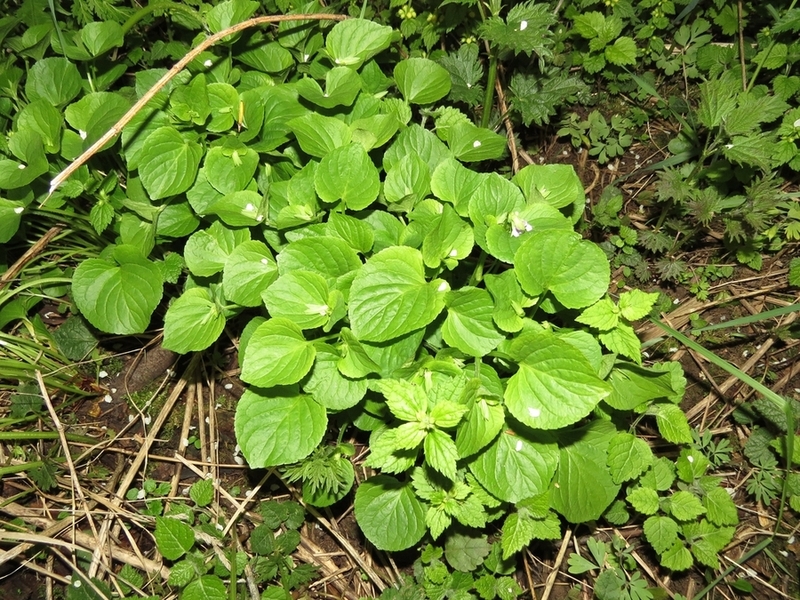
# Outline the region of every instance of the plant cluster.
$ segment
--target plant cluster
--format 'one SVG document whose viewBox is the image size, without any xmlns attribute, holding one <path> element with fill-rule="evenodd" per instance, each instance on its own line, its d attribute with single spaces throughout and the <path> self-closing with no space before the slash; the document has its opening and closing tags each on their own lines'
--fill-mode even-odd
<svg viewBox="0 0 800 600">
<path fill-rule="evenodd" d="M 709 48 L 709 20 L 682 26 L 669 48 L 655 33 L 669 30 L 677 8 L 672 2 L 568 2 L 561 21 L 545 3 L 460 2 L 437 6 L 377 3 L 336 24 L 307 16 L 329 10 L 314 1 L 297 8 L 276 0 L 274 9 L 297 14 L 269 31 L 250 28 L 228 34 L 163 83 L 162 61 L 184 57 L 190 45 L 179 39 L 135 46 L 137 27 L 166 10 L 185 29 L 220 34 L 257 14 L 258 2 L 225 0 L 214 5 L 174 5 L 127 10 L 109 4 L 77 2 L 73 17 L 32 10 L 33 1 L 0 21 L 0 37 L 12 51 L 0 73 L 0 242 L 17 243 L 44 213 L 77 222 L 89 249 L 65 257 L 75 266 L 0 297 L 2 324 L 38 322 L 29 316 L 38 301 L 19 292 L 43 290 L 74 315 L 67 331 L 40 339 L 82 341 L 68 352 L 85 356 L 97 343 L 91 330 L 129 336 L 163 324 L 163 346 L 181 354 L 206 351 L 227 334 L 237 339 L 241 378 L 248 386 L 236 407 L 235 431 L 242 453 L 252 468 L 280 467 L 309 505 L 326 507 L 352 497 L 356 521 L 376 548 L 398 552 L 431 541 L 417 565 L 414 585 L 431 598 L 470 594 L 507 600 L 520 595 L 509 576 L 515 555 L 534 541 L 561 538 L 563 524 L 643 522 L 644 536 L 665 568 L 680 572 L 696 564 L 714 568 L 739 519 L 730 494 L 709 471 L 726 450 L 692 434 L 680 405 L 686 382 L 677 363 L 645 365 L 633 323 L 650 315 L 659 295 L 633 290 L 608 296 L 612 264 L 636 278 L 645 267 L 639 248 L 660 255 L 722 218 L 728 241 L 743 242 L 738 259 L 756 266 L 760 240 L 790 239 L 796 217 L 773 172 L 795 160 L 786 128 L 797 90 L 789 77 L 778 90 L 757 86 L 738 92 L 715 66 L 734 59 Z M 658 96 L 650 81 L 625 71 L 640 59 L 669 76 L 707 77 L 696 106 L 665 102 L 659 109 L 680 116 L 683 128 L 671 147 L 677 158 L 660 174 L 655 199 L 663 209 L 655 230 L 638 232 L 620 217 L 622 194 L 609 187 L 595 209 L 594 224 L 617 230 L 602 246 L 577 234 L 586 205 L 583 186 L 570 165 L 536 164 L 504 176 L 497 172 L 509 140 L 486 126 L 508 122 L 542 125 L 565 103 L 587 99 L 588 85 L 565 67 L 604 78 L 610 93 Z M 314 574 L 289 560 L 303 516 L 295 505 L 268 505 L 251 540 L 253 559 L 236 548 L 220 553 L 201 481 L 194 507 L 163 504 L 158 484 L 146 480 L 135 495 L 157 521 L 156 542 L 185 598 L 225 594 L 225 578 L 234 579 L 247 565 L 278 585 L 268 596 L 282 599 Z M 568 120 L 563 131 L 603 162 L 620 155 L 631 143 L 632 119 L 594 112 L 585 121 Z M 573 560 L 575 569 L 600 570 L 608 597 L 646 597 L 647 587 L 619 575 L 628 562 L 624 550 L 613 545 L 591 550 L 594 562 Z M 150 99 L 111 141 L 61 185 L 51 190 L 47 180 L 77 158 L 149 92 Z M 786 436 L 775 435 L 759 447 L 765 490 L 791 489 L 790 502 L 798 506 L 792 483 L 768 485 Z M 652 423 L 662 438 L 678 448 L 677 459 L 659 458 L 635 431 L 640 422 Z M 499 64 L 521 66 L 508 78 L 508 113 L 492 112 Z M 358 482 L 345 433 L 367 446 L 368 478 Z M 728 7 L 719 2 L 704 10 L 718 27 L 730 26 Z M 775 70 L 768 51 L 762 39 L 752 64 Z M 778 21 L 774 35 L 793 30 L 794 21 Z M 790 67 L 794 56 L 786 44 L 781 67 Z M 717 275 L 703 272 L 697 293 Z M 778 158 L 768 150 L 781 141 Z"/>
</svg>

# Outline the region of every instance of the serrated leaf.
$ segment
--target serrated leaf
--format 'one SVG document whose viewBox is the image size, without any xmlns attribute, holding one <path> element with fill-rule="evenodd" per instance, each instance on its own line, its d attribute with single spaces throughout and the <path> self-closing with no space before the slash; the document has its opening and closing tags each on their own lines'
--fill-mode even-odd
<svg viewBox="0 0 800 600">
<path fill-rule="evenodd" d="M 551 489 L 551 499 L 553 508 L 561 514 L 571 523 L 581 523 L 598 519 L 616 497 L 620 487 L 614 483 L 607 468 L 595 449 L 588 444 L 577 442 L 561 448 L 559 455 L 559 464 Z"/>
<path fill-rule="evenodd" d="M 630 321 L 635 321 L 643 318 L 649 314 L 658 298 L 658 293 L 647 293 L 640 290 L 633 290 L 621 293 L 619 300 L 619 308 L 620 312 L 624 318 Z"/>
<path fill-rule="evenodd" d="M 693 563 L 692 555 L 681 541 L 676 541 L 671 548 L 660 555 L 660 561 L 663 566 L 674 571 L 682 571 L 691 567 Z"/>
<path fill-rule="evenodd" d="M 607 463 L 610 469 L 612 477 L 615 483 L 619 484 L 638 477 L 653 463 L 654 457 L 648 444 L 642 439 L 628 433 L 619 433 L 609 442 Z"/>
<path fill-rule="evenodd" d="M 620 354 L 636 362 L 637 364 L 641 364 L 641 343 L 634 330 L 633 327 L 623 322 L 619 322 L 613 329 L 599 333 L 598 338 L 609 350 L 617 354 Z"/>
<path fill-rule="evenodd" d="M 497 435 L 501 431 L 504 421 L 504 411 L 501 405 L 495 402 L 489 402 L 482 398 L 478 398 L 473 405 L 463 422 L 459 427 L 456 436 L 456 446 L 460 455 L 464 457 L 470 456 L 488 445 Z"/>
<path fill-rule="evenodd" d="M 157 547 L 161 555 L 168 560 L 176 560 L 182 556 L 190 550 L 194 544 L 195 538 L 192 528 L 188 525 L 174 518 L 156 517 L 156 528 L 154 534 Z"/>
<path fill-rule="evenodd" d="M 371 388 L 381 393 L 386 399 L 386 404 L 394 416 L 404 421 L 422 421 L 427 414 L 428 402 L 427 396 L 421 386 L 404 379 L 382 379 L 371 382 Z"/>
<path fill-rule="evenodd" d="M 214 575 L 204 575 L 189 583 L 183 590 L 181 596 L 182 600 L 226 600 L 227 592 L 223 581 L 218 577 Z"/>
<path fill-rule="evenodd" d="M 692 443 L 691 431 L 685 414 L 678 405 L 661 403 L 656 405 L 656 421 L 658 429 L 664 439 L 672 443 L 679 444 Z"/>
<path fill-rule="evenodd" d="M 190 486 L 189 493 L 191 500 L 199 507 L 204 507 L 209 505 L 213 501 L 214 495 L 214 486 L 211 479 L 203 479 L 194 483 Z"/>
<path fill-rule="evenodd" d="M 687 521 L 692 520 L 705 513 L 706 511 L 699 498 L 690 492 L 686 491 L 676 491 L 669 499 L 669 507 L 671 515 L 676 519 L 680 521 Z"/>
<path fill-rule="evenodd" d="M 215 342 L 224 329 L 226 321 L 225 316 L 208 289 L 199 287 L 186 290 L 183 294 L 170 305 L 164 318 L 164 348 L 183 354 L 193 351 L 199 351 L 207 348 Z"/>
<path fill-rule="evenodd" d="M 610 63 L 618 66 L 632 64 L 636 64 L 637 52 L 636 44 L 631 37 L 623 36 L 616 39 L 612 45 L 606 47 L 604 51 L 606 60 Z"/>
<path fill-rule="evenodd" d="M 513 341 L 511 353 L 519 363 L 519 370 L 509 379 L 505 395 L 506 406 L 513 416 L 530 427 L 537 429 L 557 429 L 572 424 L 589 414 L 600 401 L 610 393 L 610 387 L 600 379 L 586 358 L 579 350 L 548 332 L 522 336 Z"/>
<path fill-rule="evenodd" d="M 455 444 L 449 435 L 437 429 L 432 429 L 428 433 L 424 440 L 424 450 L 426 462 L 428 465 L 449 479 L 453 481 L 456 477 L 456 463 L 459 457 Z"/>
<path fill-rule="evenodd" d="M 66 58 L 58 57 L 48 57 L 33 62 L 28 72 L 25 87 L 25 92 L 29 101 L 44 99 L 54 106 L 62 106 L 74 98 L 80 93 L 82 86 L 82 78 L 76 66 Z"/>
<path fill-rule="evenodd" d="M 583 323 L 601 331 L 607 331 L 616 327 L 619 321 L 620 310 L 611 299 L 606 296 L 584 310 L 576 319 L 578 322 Z"/>
<path fill-rule="evenodd" d="M 184 256 L 187 265 L 192 274 L 203 277 L 207 277 L 215 274 L 224 269 L 228 259 L 238 245 L 250 240 L 250 229 L 234 229 L 227 227 L 217 220 L 208 229 L 195 232 L 188 240 L 184 249 Z"/>
<path fill-rule="evenodd" d="M 678 538 L 678 524 L 672 519 L 668 517 L 655 515 L 646 519 L 643 525 L 644 536 L 653 548 L 658 554 L 662 554 L 674 545 Z"/>
<path fill-rule="evenodd" d="M 313 271 L 323 276 L 330 287 L 335 287 L 339 279 L 362 266 L 361 262 L 356 253 L 344 240 L 336 237 L 303 238 L 291 243 L 283 249 L 277 257 L 277 261 L 280 275 L 295 270 Z"/>
<path fill-rule="evenodd" d="M 327 427 L 326 409 L 310 396 L 295 393 L 289 388 L 275 388 L 271 390 L 255 390 L 251 388 L 245 391 L 236 407 L 235 424 L 236 438 L 244 456 L 251 468 L 263 468 L 296 462 L 308 456 L 320 443 Z"/>
<path fill-rule="evenodd" d="M 312 366 L 316 352 L 314 345 L 306 341 L 300 328 L 293 321 L 283 318 L 273 318 L 260 325 L 253 333 L 248 343 L 247 350 L 242 365 L 241 379 L 246 382 L 263 388 L 296 383 L 306 375 Z"/>
<path fill-rule="evenodd" d="M 430 282 L 425 281 L 423 260 L 420 251 L 407 247 L 390 247 L 372 256 L 356 275 L 351 286 L 349 302 L 349 316 L 353 332 L 360 341 L 384 342 L 426 326 L 439 314 L 444 306 L 444 295 L 448 288 L 447 284 L 438 280 Z"/>
<path fill-rule="evenodd" d="M 643 487 L 637 487 L 628 492 L 626 499 L 636 511 L 646 515 L 652 515 L 656 513 L 659 507 L 659 499 L 655 490 Z"/>
<path fill-rule="evenodd" d="M 469 201 L 483 179 L 485 179 L 485 175 L 468 169 L 452 158 L 443 161 L 436 167 L 431 177 L 431 190 L 436 197 L 453 205 L 460 216 L 467 216 L 469 212 Z"/>
<path fill-rule="evenodd" d="M 421 539 L 426 530 L 425 513 L 424 508 L 415 495 L 410 483 L 401 483 L 392 477 L 381 475 L 367 479 L 361 484 L 356 493 L 354 507 L 356 520 L 367 539 L 379 549 L 390 551 L 399 551 L 411 547 Z"/>
<path fill-rule="evenodd" d="M 703 498 L 703 502 L 708 520 L 715 525 L 719 526 L 730 525 L 737 525 L 739 521 L 737 508 L 730 494 L 723 488 L 719 487 L 715 487 L 706 494 Z"/>
</svg>

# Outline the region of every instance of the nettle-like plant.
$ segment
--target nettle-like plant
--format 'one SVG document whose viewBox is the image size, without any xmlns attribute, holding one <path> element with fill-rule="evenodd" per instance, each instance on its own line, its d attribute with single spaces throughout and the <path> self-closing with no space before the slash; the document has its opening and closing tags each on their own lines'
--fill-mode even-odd
<svg viewBox="0 0 800 600">
<path fill-rule="evenodd" d="M 226 330 L 238 336 L 242 380 L 250 385 L 237 405 L 235 431 L 244 456 L 253 468 L 293 465 L 290 476 L 309 485 L 308 502 L 329 505 L 349 493 L 354 479 L 346 444 L 324 451 L 329 424 L 370 432 L 367 465 L 379 472 L 357 485 L 354 513 L 365 535 L 378 549 L 399 550 L 464 529 L 477 537 L 488 522 L 502 518 L 501 553 L 508 558 L 533 539 L 560 538 L 560 517 L 577 524 L 599 519 L 616 500 L 624 482 L 646 476 L 652 456 L 641 454 L 643 441 L 629 433 L 631 412 L 654 420 L 663 436 L 672 443 L 692 443 L 685 416 L 677 406 L 685 383 L 677 364 L 645 368 L 631 322 L 649 314 L 657 295 L 633 291 L 609 298 L 610 265 L 602 250 L 573 231 L 585 204 L 582 185 L 569 165 L 529 165 L 510 179 L 465 166 L 504 155 L 505 138 L 450 110 L 421 112 L 446 96 L 452 83 L 446 69 L 423 57 L 396 61 L 390 74 L 381 59 L 389 54 L 393 29 L 355 18 L 334 25 L 325 36 L 316 22 L 284 23 L 273 33 L 238 33 L 196 59 L 123 128 L 121 152 L 128 170 L 124 187 L 116 186 L 91 209 L 96 228 L 114 233 L 114 243 L 76 268 L 71 288 L 76 307 L 96 328 L 119 335 L 143 332 L 162 301 L 165 283 L 182 285 L 163 316 L 165 347 L 181 353 L 204 351 Z M 109 108 L 132 104 L 131 93 L 92 92 L 65 106 L 70 126 L 52 139 L 81 139 Z M 213 33 L 253 15 L 257 3 L 229 0 L 210 10 L 205 19 Z M 62 60 L 28 75 L 32 89 L 55 89 L 77 73 Z M 138 71 L 134 95 L 142 97 L 163 71 Z"/>
</svg>

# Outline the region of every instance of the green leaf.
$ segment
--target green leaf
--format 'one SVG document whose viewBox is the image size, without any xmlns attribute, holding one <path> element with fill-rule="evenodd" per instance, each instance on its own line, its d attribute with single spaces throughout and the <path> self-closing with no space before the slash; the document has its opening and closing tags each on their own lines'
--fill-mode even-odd
<svg viewBox="0 0 800 600">
<path fill-rule="evenodd" d="M 197 276 L 207 277 L 219 272 L 225 267 L 228 258 L 239 244 L 249 241 L 250 233 L 248 229 L 231 229 L 219 222 L 214 222 L 208 229 L 196 232 L 187 241 L 184 251 L 184 257 L 190 271 Z"/>
<path fill-rule="evenodd" d="M 227 592 L 223 581 L 215 575 L 204 575 L 189 583 L 182 591 L 181 596 L 181 600 L 226 600 L 227 596 Z"/>
<path fill-rule="evenodd" d="M 450 436 L 438 429 L 432 429 L 428 433 L 424 440 L 424 450 L 426 463 L 431 467 L 452 481 L 456 479 L 456 463 L 459 457 L 455 444 Z"/>
<path fill-rule="evenodd" d="M 611 299 L 606 296 L 599 300 L 594 304 L 583 310 L 581 314 L 576 319 L 577 322 L 583 323 L 601 331 L 607 331 L 616 327 L 619 321 L 619 316 L 620 310 Z"/>
<path fill-rule="evenodd" d="M 513 270 L 508 270 L 498 275 L 486 274 L 485 279 L 486 287 L 494 299 L 495 307 L 493 311 L 493 319 L 498 328 L 509 333 L 519 332 L 523 326 L 524 309 L 532 305 L 532 300 L 523 294 Z"/>
<path fill-rule="evenodd" d="M 687 521 L 692 520 L 705 513 L 705 509 L 702 505 L 698 497 L 687 491 L 676 491 L 669 499 L 669 509 L 672 516 L 679 521 Z"/>
<path fill-rule="evenodd" d="M 367 253 L 372 249 L 375 237 L 375 233 L 371 226 L 363 220 L 337 212 L 331 212 L 328 217 L 328 224 L 327 231 L 328 235 L 339 237 L 344 240 L 355 250 L 363 254 Z"/>
<path fill-rule="evenodd" d="M 774 160 L 775 140 L 769 135 L 755 135 L 751 136 L 736 136 L 731 139 L 729 144 L 725 145 L 722 150 L 724 156 L 729 160 L 744 165 L 751 166 L 756 166 L 765 171 L 770 171 Z"/>
<path fill-rule="evenodd" d="M 502 429 L 504 422 L 504 409 L 496 402 L 492 402 L 478 397 L 469 411 L 464 421 L 458 429 L 456 437 L 456 446 L 460 456 L 465 457 L 470 456 L 487 446 L 497 435 Z"/>
<path fill-rule="evenodd" d="M 224 329 L 226 321 L 225 316 L 208 289 L 199 287 L 186 290 L 177 300 L 170 305 L 164 318 L 164 348 L 183 354 L 193 351 L 199 351 L 207 348 L 215 342 Z"/>
<path fill-rule="evenodd" d="M 0 189 L 15 189 L 28 185 L 40 176 L 48 171 L 49 166 L 44 150 L 44 145 L 41 136 L 32 130 L 20 130 L 8 142 L 9 148 L 19 161 L 4 159 L 0 158 Z"/>
<path fill-rule="evenodd" d="M 737 525 L 739 521 L 737 508 L 730 495 L 727 490 L 720 487 L 715 487 L 706 494 L 703 498 L 703 504 L 706 509 L 706 515 L 709 521 L 715 525 L 719 526 L 728 525 Z"/>
<path fill-rule="evenodd" d="M 442 334 L 445 341 L 451 346 L 457 348 L 466 354 L 478 357 L 483 356 L 495 349 L 500 342 L 506 337 L 495 329 L 492 319 L 494 304 L 488 292 L 481 289 L 470 287 L 465 287 L 458 290 L 448 292 L 445 299 L 445 303 L 447 307 L 447 316 L 442 327 Z"/>
<path fill-rule="evenodd" d="M 82 29 L 80 33 L 81 41 L 93 57 L 97 57 L 107 52 L 113 48 L 121 47 L 124 43 L 122 26 L 118 23 L 111 21 L 105 21 L 103 22 L 94 22 L 86 24 Z"/>
<path fill-rule="evenodd" d="M 362 145 L 358 143 L 352 143 L 331 150 L 321 161 L 315 175 L 315 188 L 318 195 L 324 201 L 330 203 L 342 200 L 346 207 L 352 210 L 361 210 L 366 208 L 377 198 L 380 191 L 380 182 L 377 169 Z"/>
<path fill-rule="evenodd" d="M 457 124 L 450 128 L 448 144 L 455 157 L 459 160 L 466 162 L 499 159 L 505 151 L 507 143 L 507 138 L 488 129 L 480 128 L 467 122 Z"/>
<path fill-rule="evenodd" d="M 608 261 L 601 249 L 593 243 L 581 239 L 577 234 L 562 230 L 548 230 L 539 232 L 533 231 L 523 243 L 514 257 L 515 271 L 524 291 L 532 296 L 540 296 L 549 290 L 561 304 L 568 308 L 582 308 L 592 304 L 606 293 L 610 280 L 610 269 Z"/>
<path fill-rule="evenodd" d="M 543 442 L 535 442 L 522 435 L 518 435 L 507 428 L 482 452 L 469 464 L 469 468 L 484 488 L 499 499 L 509 502 L 516 503 L 523 499 L 538 495 L 546 491 L 558 465 L 558 450 L 556 445 L 545 437 Z"/>
<path fill-rule="evenodd" d="M 302 116 L 292 119 L 286 123 L 294 134 L 302 150 L 314 157 L 322 158 L 335 149 L 346 145 L 350 142 L 352 134 L 351 130 L 344 122 L 337 118 L 324 116 L 317 113 L 308 113 Z"/>
<path fill-rule="evenodd" d="M 205 20 L 212 33 L 217 33 L 231 26 L 246 20 L 252 16 L 258 8 L 258 2 L 247 0 L 227 0 L 215 6 L 205 14 Z"/>
<path fill-rule="evenodd" d="M 283 274 L 262 293 L 262 297 L 271 317 L 281 317 L 293 321 L 300 329 L 309 329 L 322 326 L 326 323 L 331 309 L 328 305 L 329 290 L 325 279 L 320 275 L 314 272 L 297 270 Z"/>
<path fill-rule="evenodd" d="M 465 167 L 455 159 L 449 158 L 439 163 L 431 177 L 431 190 L 436 197 L 453 205 L 460 216 L 467 216 L 469 212 L 469 204 L 472 197 L 481 182 L 486 176 Z"/>
<path fill-rule="evenodd" d="M 414 155 L 423 160 L 428 166 L 430 173 L 434 171 L 441 162 L 451 157 L 450 152 L 435 134 L 417 124 L 412 124 L 402 130 L 395 140 L 384 154 L 382 164 L 384 170 L 388 173 L 407 156 Z"/>
<path fill-rule="evenodd" d="M 236 246 L 225 259 L 222 282 L 226 298 L 231 301 L 243 306 L 254 307 L 262 304 L 261 292 L 274 282 L 278 274 L 277 265 L 266 245 L 262 242 L 253 240 L 244 242 Z"/>
<path fill-rule="evenodd" d="M 401 379 L 382 379 L 371 382 L 371 388 L 384 395 L 388 407 L 394 416 L 400 420 L 412 422 L 421 421 L 426 417 L 428 409 L 428 399 L 422 387 L 407 380 Z"/>
<path fill-rule="evenodd" d="M 693 563 L 692 555 L 681 541 L 676 541 L 671 548 L 660 555 L 660 559 L 661 565 L 673 571 L 682 571 L 691 567 Z"/>
<path fill-rule="evenodd" d="M 681 391 L 674 388 L 672 372 L 661 370 L 657 370 L 627 363 L 619 362 L 612 370 L 607 380 L 612 386 L 612 394 L 605 399 L 606 403 L 619 410 L 631 410 L 650 400 L 661 398 L 671 398 L 677 394 L 683 395 Z"/>
<path fill-rule="evenodd" d="M 449 535 L 445 543 L 445 557 L 448 563 L 456 570 L 466 573 L 472 572 L 482 564 L 491 551 L 491 544 L 489 544 L 485 535 L 471 535 L 457 532 Z"/>
<path fill-rule="evenodd" d="M 558 467 L 551 489 L 551 497 L 552 507 L 572 523 L 582 523 L 596 520 L 601 516 L 616 497 L 620 487 L 614 483 L 608 469 L 605 465 L 604 455 L 591 443 L 582 440 L 561 446 Z"/>
<path fill-rule="evenodd" d="M 17 117 L 17 129 L 32 131 L 39 134 L 48 153 L 59 152 L 64 118 L 58 109 L 45 99 L 40 99 L 31 102 L 22 108 Z"/>
<path fill-rule="evenodd" d="M 332 410 L 344 410 L 358 404 L 364 396 L 367 390 L 367 382 L 363 379 L 351 379 L 342 375 L 338 367 L 341 356 L 332 347 L 325 345 L 317 345 L 316 358 L 308 379 L 303 386 L 304 391 L 311 394 L 315 400 L 325 407 Z"/>
<path fill-rule="evenodd" d="M 324 91 L 315 80 L 307 77 L 302 79 L 295 84 L 295 88 L 301 97 L 310 102 L 325 109 L 329 109 L 339 106 L 351 106 L 361 89 L 361 81 L 356 71 L 348 67 L 343 66 L 331 69 L 325 75 L 325 87 Z"/>
<path fill-rule="evenodd" d="M 659 505 L 659 498 L 655 490 L 644 487 L 638 487 L 629 491 L 626 498 L 633 508 L 639 512 L 646 515 L 653 515 L 658 511 Z"/>
<path fill-rule="evenodd" d="M 429 104 L 445 97 L 450 91 L 450 75 L 445 68 L 441 67 L 430 59 L 424 58 L 411 58 L 398 62 L 394 69 L 394 77 L 398 87 L 408 103 L 413 104 Z"/>
<path fill-rule="evenodd" d="M 379 549 L 390 551 L 400 551 L 411 547 L 421 539 L 426 530 L 425 511 L 423 506 L 416 497 L 410 483 L 401 483 L 392 477 L 382 475 L 366 479 L 359 487 L 356 493 L 354 507 L 356 520 L 367 539 Z"/>
<path fill-rule="evenodd" d="M 469 215 L 474 227 L 474 233 L 477 243 L 483 248 L 489 250 L 486 246 L 486 232 L 490 226 L 506 223 L 510 214 L 525 209 L 525 198 L 518 187 L 498 174 L 492 173 L 483 179 L 473 194 L 469 204 Z"/>
<path fill-rule="evenodd" d="M 349 316 L 353 332 L 359 340 L 377 342 L 387 341 L 426 326 L 435 319 L 444 306 L 444 295 L 448 288 L 445 282 L 438 280 L 427 282 L 424 276 L 424 267 L 421 252 L 407 247 L 390 247 L 376 254 L 359 270 L 352 283 L 349 302 Z"/>
<path fill-rule="evenodd" d="M 0 244 L 4 244 L 10 240 L 18 230 L 22 215 L 25 207 L 22 203 L 0 198 Z"/>
<path fill-rule="evenodd" d="M 190 188 L 196 177 L 203 151 L 199 144 L 187 140 L 173 127 L 161 127 L 148 136 L 138 165 L 141 181 L 153 201 L 184 192 Z"/>
<path fill-rule="evenodd" d="M 519 371 L 509 379 L 505 395 L 506 405 L 511 414 L 523 423 L 535 429 L 557 429 L 572 424 L 589 414 L 598 403 L 610 393 L 610 387 L 597 376 L 596 372 L 582 353 L 573 346 L 559 339 L 549 332 L 522 335 L 512 342 L 510 353 L 519 363 Z"/>
<path fill-rule="evenodd" d="M 326 51 L 336 65 L 348 66 L 357 69 L 370 58 L 389 47 L 393 33 L 392 28 L 388 26 L 382 26 L 375 22 L 362 19 L 349 19 L 336 24 L 327 35 L 326 42 Z"/>
<path fill-rule="evenodd" d="M 156 517 L 156 526 L 154 534 L 157 547 L 161 555 L 168 560 L 176 560 L 191 550 L 194 544 L 195 539 L 193 530 L 190 526 L 174 518 Z"/>
<path fill-rule="evenodd" d="M 642 439 L 628 433 L 619 433 L 609 442 L 607 463 L 610 469 L 614 483 L 619 484 L 632 479 L 638 478 L 654 462 L 654 457 L 648 444 Z"/>
<path fill-rule="evenodd" d="M 632 291 L 622 293 L 619 298 L 619 306 L 620 312 L 624 318 L 630 321 L 635 321 L 643 318 L 649 314 L 658 299 L 659 294 L 657 292 L 651 293 L 647 293 L 640 290 L 630 290 Z"/>
<path fill-rule="evenodd" d="M 256 171 L 259 161 L 259 154 L 241 144 L 231 143 L 221 146 L 216 146 L 208 150 L 204 162 L 204 172 L 208 183 L 221 194 L 227 194 L 243 190 L 247 187 Z"/>
<path fill-rule="evenodd" d="M 163 283 L 161 272 L 157 265 L 147 260 L 137 248 L 129 246 L 117 246 L 113 253 L 114 262 L 103 259 L 87 259 L 80 264 L 73 275 L 72 293 L 78 308 L 91 324 L 107 333 L 125 334 L 142 333 L 148 326 L 151 315 L 161 299 Z"/>
<path fill-rule="evenodd" d="M 544 165 L 529 165 L 523 168 L 514 176 L 513 180 L 522 190 L 528 202 L 544 202 L 556 208 L 562 208 L 573 205 L 577 202 L 583 203 L 585 197 L 583 185 L 577 175 L 574 168 L 570 165 L 548 164 Z"/>
<path fill-rule="evenodd" d="M 339 279 L 362 266 L 362 264 L 354 250 L 342 239 L 334 237 L 304 238 L 293 242 L 281 251 L 277 258 L 280 275 L 295 270 L 303 270 L 316 272 L 324 277 L 330 287 L 334 287 Z"/>
<path fill-rule="evenodd" d="M 412 154 L 404 157 L 387 172 L 386 179 L 384 183 L 384 194 L 387 201 L 395 203 L 406 202 L 411 206 L 418 204 L 427 196 L 430 190 L 430 173 L 427 163 L 418 156 Z"/>
<path fill-rule="evenodd" d="M 193 502 L 199 507 L 204 507 L 210 505 L 214 498 L 214 486 L 211 479 L 202 479 L 192 484 L 189 490 L 189 495 Z"/>
<path fill-rule="evenodd" d="M 699 84 L 700 92 L 700 103 L 697 109 L 697 118 L 701 124 L 710 129 L 717 127 L 736 107 L 735 86 L 730 85 L 730 80 L 717 79 Z"/>
<path fill-rule="evenodd" d="M 656 421 L 658 429 L 664 439 L 674 444 L 688 443 L 692 443 L 691 431 L 685 414 L 678 405 L 661 403 L 656 405 Z"/>
<path fill-rule="evenodd" d="M 260 325 L 254 332 L 249 342 L 242 366 L 241 378 L 248 383 L 262 387 L 293 384 L 300 380 L 310 371 L 316 352 L 314 345 L 304 339 L 301 329 L 294 322 L 284 318 L 273 318 Z"/>
<path fill-rule="evenodd" d="M 678 524 L 672 519 L 668 517 L 655 515 L 646 519 L 643 525 L 643 529 L 645 537 L 657 554 L 662 554 L 668 549 L 674 546 L 678 539 Z"/>
<path fill-rule="evenodd" d="M 631 37 L 623 36 L 616 39 L 613 45 L 607 46 L 604 51 L 605 58 L 610 63 L 619 66 L 632 64 L 636 64 L 637 52 L 636 43 Z"/>
<path fill-rule="evenodd" d="M 79 94 L 82 88 L 82 79 L 77 67 L 66 58 L 56 57 L 49 57 L 34 62 L 28 71 L 25 87 L 25 92 L 29 101 L 41 99 L 48 101 L 52 106 L 61 106 L 69 102 Z"/>
<path fill-rule="evenodd" d="M 246 390 L 237 404 L 235 420 L 235 434 L 243 454 L 251 468 L 263 468 L 296 462 L 308 456 L 321 442 L 327 426 L 326 409 L 310 396 L 295 393 L 291 388 L 275 388 L 271 390 L 255 390 L 251 388 Z"/>
</svg>

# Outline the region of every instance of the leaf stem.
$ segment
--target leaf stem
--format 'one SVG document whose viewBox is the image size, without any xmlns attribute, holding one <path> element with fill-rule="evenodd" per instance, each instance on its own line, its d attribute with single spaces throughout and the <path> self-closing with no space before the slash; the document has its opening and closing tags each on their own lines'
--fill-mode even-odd
<svg viewBox="0 0 800 600">
<path fill-rule="evenodd" d="M 482 249 L 474 270 L 471 276 L 469 281 L 469 285 L 473 286 L 477 286 L 483 279 L 484 268 L 485 262 L 487 258 L 487 253 Z"/>
<path fill-rule="evenodd" d="M 481 127 L 488 128 L 490 122 L 494 98 L 495 84 L 497 77 L 497 70 L 498 60 L 495 52 L 491 51 L 489 59 L 489 69 L 483 107 L 483 112 L 481 122 Z"/>
</svg>

